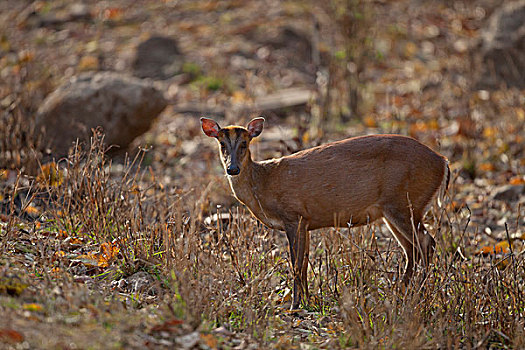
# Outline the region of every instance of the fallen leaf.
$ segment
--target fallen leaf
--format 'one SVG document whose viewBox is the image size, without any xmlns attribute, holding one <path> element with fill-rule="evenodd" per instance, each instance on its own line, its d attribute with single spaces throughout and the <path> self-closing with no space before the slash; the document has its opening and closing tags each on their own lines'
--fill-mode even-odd
<svg viewBox="0 0 525 350">
<path fill-rule="evenodd" d="M 33 51 L 23 50 L 21 51 L 20 51 L 18 55 L 19 57 L 19 61 L 20 63 L 24 63 L 33 61 L 35 57 L 35 53 Z"/>
<path fill-rule="evenodd" d="M 169 332 L 174 331 L 174 328 L 172 327 L 180 325 L 184 323 L 184 321 L 177 319 L 173 319 L 171 320 L 165 321 L 163 324 L 154 326 L 152 329 L 152 331 L 158 332 L 163 331 L 167 331 Z"/>
<path fill-rule="evenodd" d="M 205 345 L 212 349 L 217 349 L 218 345 L 218 341 L 216 337 L 212 334 L 200 334 L 201 341 L 203 341 Z"/>
<path fill-rule="evenodd" d="M 113 7 L 111 8 L 109 8 L 104 11 L 104 19 L 109 20 L 117 20 L 121 19 L 123 14 L 123 10 L 119 8 Z"/>
<path fill-rule="evenodd" d="M 415 43 L 411 42 L 407 42 L 405 46 L 404 52 L 405 56 L 409 58 L 413 56 L 417 53 L 418 49 L 417 45 Z"/>
<path fill-rule="evenodd" d="M 496 254 L 507 253 L 509 250 L 510 244 L 509 246 L 509 241 L 505 240 L 498 243 L 494 245 L 488 245 L 484 246 L 479 250 L 478 254 L 488 255 L 489 254 Z"/>
<path fill-rule="evenodd" d="M 23 304 L 23 309 L 26 310 L 36 312 L 40 312 L 43 310 L 43 306 L 39 304 L 35 303 L 26 303 L 28 304 Z"/>
<path fill-rule="evenodd" d="M 52 261 L 58 260 L 66 255 L 66 253 L 64 251 L 60 250 L 56 252 L 53 255 Z"/>
<path fill-rule="evenodd" d="M 495 169 L 495 168 L 494 164 L 486 162 L 479 165 L 479 169 L 483 171 L 494 171 Z"/>
<path fill-rule="evenodd" d="M 37 183 L 44 187 L 50 186 L 53 187 L 57 187 L 61 185 L 64 179 L 64 175 L 62 170 L 58 166 L 55 162 L 49 162 L 51 163 L 44 164 L 41 168 L 40 174 L 37 177 Z"/>
<path fill-rule="evenodd" d="M 71 238 L 71 240 L 69 242 L 70 244 L 75 245 L 80 245 L 82 244 L 82 240 L 78 238 Z"/>
<path fill-rule="evenodd" d="M 377 127 L 377 123 L 375 118 L 373 116 L 369 115 L 366 115 L 363 120 L 363 124 L 367 127 L 373 128 Z"/>
<path fill-rule="evenodd" d="M 24 210 L 25 213 L 33 216 L 37 216 L 40 215 L 41 211 L 41 210 L 31 205 L 28 205 Z"/>
<path fill-rule="evenodd" d="M 237 90 L 239 91 L 234 91 L 231 98 L 233 103 L 236 104 L 243 104 L 249 102 L 250 98 L 249 100 L 248 96 L 242 91 Z"/>
<path fill-rule="evenodd" d="M 15 343 L 19 343 L 24 341 L 24 339 L 23 335 L 19 332 L 12 329 L 6 328 L 0 328 L 0 343 L 7 342 Z"/>
<path fill-rule="evenodd" d="M 498 133 L 498 132 L 497 128 L 488 126 L 490 127 L 485 127 L 483 131 L 483 136 L 488 139 L 493 139 Z"/>
<path fill-rule="evenodd" d="M 525 176 L 515 176 L 511 178 L 509 182 L 512 185 L 518 185 L 525 184 Z"/>
<path fill-rule="evenodd" d="M 101 250 L 98 259 L 98 266 L 102 267 L 106 267 L 109 265 L 109 261 L 116 257 L 119 251 L 119 248 L 117 244 L 106 242 L 101 245 Z"/>
<path fill-rule="evenodd" d="M 100 247 L 100 252 L 91 252 L 87 254 L 81 255 L 77 257 L 78 260 L 87 266 L 100 267 L 104 268 L 109 266 L 109 262 L 117 255 L 119 251 L 119 247 L 116 243 L 104 242 Z"/>
<path fill-rule="evenodd" d="M 78 69 L 82 71 L 95 70 L 97 70 L 99 66 L 99 61 L 97 57 L 93 56 L 89 55 L 91 56 L 85 56 L 81 58 L 79 63 L 78 65 Z"/>
</svg>

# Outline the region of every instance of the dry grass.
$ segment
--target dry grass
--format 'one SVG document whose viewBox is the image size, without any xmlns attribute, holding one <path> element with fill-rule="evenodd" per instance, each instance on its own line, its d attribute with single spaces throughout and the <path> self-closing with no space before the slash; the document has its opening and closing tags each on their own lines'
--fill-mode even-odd
<svg viewBox="0 0 525 350">
<path fill-rule="evenodd" d="M 39 63 L 24 63 L 18 76 L 4 85 L 0 126 L 0 327 L 0 348 L 250 348 L 397 348 L 408 349 L 441 348 L 525 348 L 525 276 L 523 246 L 523 208 L 504 204 L 496 206 L 487 199 L 492 186 L 507 183 L 511 175 L 523 175 L 523 146 L 517 133 L 524 128 L 522 92 L 495 92 L 488 100 L 475 93 L 455 88 L 456 62 L 451 70 L 444 64 L 442 85 L 427 92 L 396 95 L 371 101 L 384 106 L 375 111 L 369 127 L 376 132 L 404 132 L 430 141 L 455 124 L 458 133 L 441 138 L 456 174 L 464 171 L 463 182 L 452 181 L 444 209 L 434 206 L 426 218 L 427 227 L 437 240 L 437 252 L 428 272 L 417 271 L 411 285 L 404 289 L 398 281 L 403 257 L 400 248 L 383 226 L 375 224 L 366 227 L 317 230 L 311 234 L 309 281 L 311 298 L 302 313 L 288 313 L 292 283 L 285 234 L 265 228 L 232 199 L 214 151 L 199 143 L 202 151 L 189 157 L 182 150 L 181 143 L 201 136 L 199 129 L 186 126 L 169 146 L 171 150 L 142 151 L 123 162 L 113 163 L 106 157 L 102 134 L 95 132 L 90 145 L 78 145 L 67 158 L 50 162 L 31 120 L 42 97 L 50 91 L 49 75 Z M 340 13 L 329 30 L 340 31 L 335 47 L 344 56 L 332 55 L 328 85 L 319 88 L 320 98 L 312 103 L 310 128 L 315 124 L 326 133 L 299 132 L 300 147 L 320 142 L 317 136 L 338 138 L 343 134 L 338 118 L 356 111 L 354 102 L 362 82 L 348 70 L 347 60 L 355 60 L 356 72 L 367 69 L 368 47 L 359 46 L 363 51 L 352 51 L 368 35 L 370 26 L 353 27 L 355 20 Z M 470 222 L 476 209 L 479 216 L 496 216 L 486 208 L 497 210 L 497 218 L 517 217 L 515 224 L 511 221 L 505 237 L 514 243 L 510 251 L 486 256 L 476 254 L 477 246 L 487 238 Z M 119 285 L 140 271 L 153 278 L 144 289 L 128 289 Z M 361 2 L 331 1 L 332 7 L 320 7 L 329 14 L 339 6 L 369 15 Z M 232 211 L 234 219 L 227 223 L 205 224 L 205 216 Z M 467 100 L 467 118 L 446 111 L 464 108 L 458 96 Z M 377 84 L 396 85 L 404 78 L 394 74 Z M 346 30 L 357 36 L 356 42 L 337 42 Z M 461 190 L 481 199 L 456 198 Z M 415 60 L 409 50 L 400 62 Z M 400 65 L 384 74 L 403 71 Z M 479 205 L 471 211 L 465 202 Z M 364 126 L 351 131 L 369 132 Z M 486 182 L 475 183 L 488 173 Z M 476 114 L 480 121 L 471 121 L 470 116 Z M 422 117 L 428 113 L 433 123 Z M 198 12 L 192 20 L 203 18 Z"/>
<path fill-rule="evenodd" d="M 100 305 L 100 298 L 112 297 L 115 305 L 131 305 L 131 309 L 117 308 L 116 314 L 127 315 L 152 304 L 161 309 L 159 323 L 166 317 L 179 317 L 192 328 L 206 332 L 222 325 L 232 334 L 221 339 L 223 346 L 228 346 L 230 337 L 245 337 L 260 344 L 288 347 L 297 342 L 306 342 L 319 347 L 392 348 L 520 348 L 524 346 L 524 258 L 522 253 L 513 252 L 490 259 L 475 255 L 464 261 L 456 249 L 468 243 L 469 210 L 433 209 L 427 219 L 428 227 L 439 243 L 434 263 L 426 275 L 419 271 L 410 286 L 404 290 L 398 282 L 401 253 L 393 239 L 378 224 L 360 228 L 323 229 L 312 233 L 310 260 L 310 290 L 312 295 L 305 312 L 298 315 L 288 314 L 291 278 L 284 235 L 264 228 L 240 208 L 229 225 L 204 225 L 202 217 L 210 213 L 204 204 L 209 200 L 211 187 L 201 184 L 186 192 L 165 187 L 157 181 L 151 169 L 141 169 L 142 153 L 124 165 L 113 165 L 104 156 L 103 138 L 95 132 L 91 147 L 83 151 L 80 146 L 68 157 L 37 177 L 20 176 L 10 188 L 4 202 L 23 196 L 23 207 L 36 206 L 41 210 L 36 221 L 14 213 L 2 227 L 2 276 L 9 276 L 20 257 L 20 232 L 38 247 L 33 253 L 33 268 L 41 280 L 23 279 L 29 288 L 46 290 L 58 285 L 70 291 L 72 300 L 79 298 L 75 281 L 86 275 L 102 292 L 90 305 Z M 155 277 L 157 286 L 153 297 L 138 293 L 119 298 L 111 288 L 111 283 L 138 271 L 146 271 Z M 118 249 L 118 254 L 107 258 L 107 265 L 95 266 L 79 263 L 78 253 L 98 252 L 108 242 Z M 161 345 L 171 339 L 150 329 L 149 344 Z M 51 308 L 45 292 L 34 301 Z M 132 343 L 120 334 L 120 345 Z M 5 300 L 0 306 L 5 313 L 9 307 Z M 53 313 L 67 312 L 62 306 Z M 56 258 L 59 251 L 65 252 L 63 258 Z M 72 244 L 71 239 L 79 239 L 81 243 Z M 214 175 L 213 181 L 223 181 Z"/>
</svg>

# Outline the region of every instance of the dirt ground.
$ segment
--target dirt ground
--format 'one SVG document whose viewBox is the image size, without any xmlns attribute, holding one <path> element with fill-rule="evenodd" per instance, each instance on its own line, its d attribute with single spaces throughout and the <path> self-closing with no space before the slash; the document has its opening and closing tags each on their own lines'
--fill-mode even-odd
<svg viewBox="0 0 525 350">
<path fill-rule="evenodd" d="M 497 6 L 489 1 L 325 1 L 129 1 L 6 1 L 0 2 L 0 106 L 4 125 L 0 130 L 4 141 L 0 170 L 0 349 L 124 349 L 163 348 L 201 349 L 432 348 L 522 348 L 525 344 L 524 253 L 525 228 L 525 93 L 517 89 L 475 90 L 479 69 L 478 49 L 482 28 Z M 266 117 L 265 131 L 251 148 L 256 160 L 278 157 L 318 144 L 364 134 L 397 133 L 416 138 L 449 158 L 452 178 L 443 210 L 434 204 L 425 221 L 438 242 L 435 261 L 428 275 L 418 272 L 413 284 L 405 290 L 398 284 L 403 255 L 395 240 L 379 222 L 360 228 L 323 229 L 312 233 L 310 260 L 310 302 L 301 312 L 289 313 L 291 280 L 285 235 L 260 225 L 232 196 L 219 161 L 216 144 L 201 133 L 199 116 L 215 117 L 221 125 L 244 124 L 261 113 Z M 96 141 L 81 154 L 52 162 L 30 124 L 44 98 L 62 82 L 85 71 L 111 70 L 133 75 L 136 46 L 156 34 L 176 39 L 181 55 L 181 68 L 169 77 L 153 81 L 170 102 L 149 131 L 135 140 L 128 150 L 133 155 L 142 149 L 135 162 L 122 151 L 110 163 Z M 232 218 L 225 223 L 214 221 L 212 215 L 223 213 Z"/>
</svg>

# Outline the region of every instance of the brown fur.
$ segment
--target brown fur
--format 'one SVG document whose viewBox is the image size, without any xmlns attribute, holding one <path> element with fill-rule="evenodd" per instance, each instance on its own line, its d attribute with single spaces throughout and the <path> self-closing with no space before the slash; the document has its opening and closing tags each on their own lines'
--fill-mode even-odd
<svg viewBox="0 0 525 350">
<path fill-rule="evenodd" d="M 407 259 L 404 281 L 408 282 L 413 272 L 414 263 L 422 258 L 424 266 L 429 263 L 434 247 L 434 239 L 424 231 L 422 220 L 428 205 L 449 176 L 448 162 L 445 158 L 414 139 L 398 135 L 377 135 L 357 137 L 330 143 L 296 153 L 285 157 L 259 162 L 252 161 L 249 149 L 240 152 L 237 146 L 243 141 L 248 143 L 251 139 L 249 130 L 239 126 L 229 126 L 220 130 L 217 140 L 226 144 L 226 148 L 220 155 L 226 170 L 233 162 L 240 168 L 240 174 L 228 177 L 234 195 L 263 223 L 272 228 L 286 231 L 290 246 L 290 251 L 294 268 L 294 293 L 293 308 L 298 307 L 302 297 L 307 295 L 308 230 L 351 224 L 355 226 L 366 224 L 382 218 L 403 248 Z"/>
</svg>

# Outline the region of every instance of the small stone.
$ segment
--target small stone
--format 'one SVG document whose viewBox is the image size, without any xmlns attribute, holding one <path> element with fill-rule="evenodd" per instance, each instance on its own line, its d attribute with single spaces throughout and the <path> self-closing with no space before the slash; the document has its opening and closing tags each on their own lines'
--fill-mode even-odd
<svg viewBox="0 0 525 350">
<path fill-rule="evenodd" d="M 162 36 L 153 36 L 138 45 L 132 65 L 134 71 L 134 75 L 141 78 L 148 78 L 165 80 L 181 72 L 183 63 L 183 57 L 175 40 L 171 38 Z"/>
<path fill-rule="evenodd" d="M 515 202 L 525 197 L 525 185 L 506 185 L 496 189 L 493 195 L 493 199 L 508 202 Z"/>
<path fill-rule="evenodd" d="M 516 87 L 521 89 L 525 88 L 525 6 L 525 0 L 518 0 L 506 3 L 494 11 L 482 33 L 480 73 L 476 87 L 479 89 L 496 89 L 503 85 Z"/>
<path fill-rule="evenodd" d="M 112 72 L 90 72 L 73 77 L 66 83 L 60 86 L 46 98 L 37 113 L 36 121 L 38 127 L 45 129 L 46 140 L 50 147 L 53 155 L 58 157 L 67 155 L 69 149 L 78 138 L 82 142 L 88 142 L 94 128 L 101 127 L 105 135 L 105 142 L 109 145 L 117 145 L 123 148 L 127 146 L 138 136 L 147 131 L 154 120 L 167 104 L 161 92 L 154 87 L 151 82 Z"/>
</svg>

